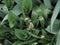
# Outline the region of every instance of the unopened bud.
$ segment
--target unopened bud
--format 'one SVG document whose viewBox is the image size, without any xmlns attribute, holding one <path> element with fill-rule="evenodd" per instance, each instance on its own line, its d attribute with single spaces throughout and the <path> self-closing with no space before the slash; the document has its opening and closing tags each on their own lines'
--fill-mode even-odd
<svg viewBox="0 0 60 45">
<path fill-rule="evenodd" d="M 24 21 L 28 21 L 29 19 L 30 18 L 25 18 Z"/>
<path fill-rule="evenodd" d="M 0 45 L 2 45 L 2 43 L 0 43 Z"/>
<path fill-rule="evenodd" d="M 36 45 L 39 43 L 36 42 L 32 44 Z"/>
<path fill-rule="evenodd" d="M 42 34 L 40 38 L 43 39 L 46 37 L 43 35 Z"/>
<path fill-rule="evenodd" d="M 34 27 L 33 23 L 30 23 L 29 26 L 30 29 L 34 28 Z"/>
</svg>

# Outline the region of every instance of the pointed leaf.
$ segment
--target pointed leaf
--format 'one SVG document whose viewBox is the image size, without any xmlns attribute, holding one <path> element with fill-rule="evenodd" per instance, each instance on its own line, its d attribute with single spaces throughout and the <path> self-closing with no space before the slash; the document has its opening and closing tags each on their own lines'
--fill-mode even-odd
<svg viewBox="0 0 60 45">
<path fill-rule="evenodd" d="M 60 45 L 60 29 L 57 35 L 57 38 L 56 45 Z"/>
<path fill-rule="evenodd" d="M 51 20 L 51 30 L 52 32 L 53 25 L 56 19 L 56 17 L 57 17 L 60 10 L 60 0 L 58 0 L 58 1 L 54 10 Z"/>
<path fill-rule="evenodd" d="M 51 33 L 53 34 L 57 34 L 60 28 L 60 20 L 55 20 L 54 24 L 53 25 L 52 32 L 51 29 L 51 25 L 48 26 L 46 30 Z"/>
<path fill-rule="evenodd" d="M 32 0 L 23 0 L 22 5 L 22 11 L 24 15 L 26 15 L 31 11 L 32 7 Z"/>
<path fill-rule="evenodd" d="M 14 27 L 17 22 L 16 22 L 18 18 L 14 13 L 10 12 L 9 11 L 8 18 L 9 25 L 11 28 Z"/>
<path fill-rule="evenodd" d="M 49 0 L 44 0 L 44 4 L 49 8 L 53 7 L 51 5 L 51 1 Z"/>
</svg>

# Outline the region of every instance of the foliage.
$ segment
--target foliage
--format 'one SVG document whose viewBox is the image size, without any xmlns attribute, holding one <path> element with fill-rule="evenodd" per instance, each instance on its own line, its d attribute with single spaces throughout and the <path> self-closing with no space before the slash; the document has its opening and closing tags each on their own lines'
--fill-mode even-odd
<svg viewBox="0 0 60 45">
<path fill-rule="evenodd" d="M 60 15 L 59 17 L 60 13 L 60 0 L 0 0 L 0 43 L 3 45 L 60 45 L 59 41 L 60 43 L 60 17 L 59 19 Z"/>
</svg>

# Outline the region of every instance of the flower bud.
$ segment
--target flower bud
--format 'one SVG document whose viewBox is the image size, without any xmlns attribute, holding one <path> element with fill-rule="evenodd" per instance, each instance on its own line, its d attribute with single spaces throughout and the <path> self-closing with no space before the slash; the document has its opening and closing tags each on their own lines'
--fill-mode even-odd
<svg viewBox="0 0 60 45">
<path fill-rule="evenodd" d="M 2 43 L 0 43 L 0 45 L 2 45 Z"/>
<path fill-rule="evenodd" d="M 36 42 L 34 43 L 33 44 L 33 45 L 37 45 L 39 43 Z"/>
<path fill-rule="evenodd" d="M 32 24 L 30 21 L 29 27 L 30 29 L 34 28 L 33 22 Z"/>
<path fill-rule="evenodd" d="M 30 18 L 25 18 L 24 21 L 28 21 L 29 19 Z"/>
<path fill-rule="evenodd" d="M 40 38 L 43 39 L 46 37 L 43 35 L 41 35 Z"/>
</svg>

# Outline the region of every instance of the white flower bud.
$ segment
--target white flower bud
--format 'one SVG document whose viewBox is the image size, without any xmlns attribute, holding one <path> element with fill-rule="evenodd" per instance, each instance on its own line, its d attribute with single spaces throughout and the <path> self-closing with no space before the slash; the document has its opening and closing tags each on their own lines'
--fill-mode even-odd
<svg viewBox="0 0 60 45">
<path fill-rule="evenodd" d="M 31 45 L 37 45 L 39 43 L 36 42 Z"/>
<path fill-rule="evenodd" d="M 2 45 L 2 43 L 0 43 L 0 45 Z"/>
<path fill-rule="evenodd" d="M 43 39 L 46 37 L 43 35 L 41 35 L 40 38 Z"/>
<path fill-rule="evenodd" d="M 30 29 L 34 28 L 34 27 L 33 23 L 30 23 L 29 26 Z"/>
<path fill-rule="evenodd" d="M 29 19 L 30 18 L 25 18 L 24 21 L 28 21 Z"/>
</svg>

